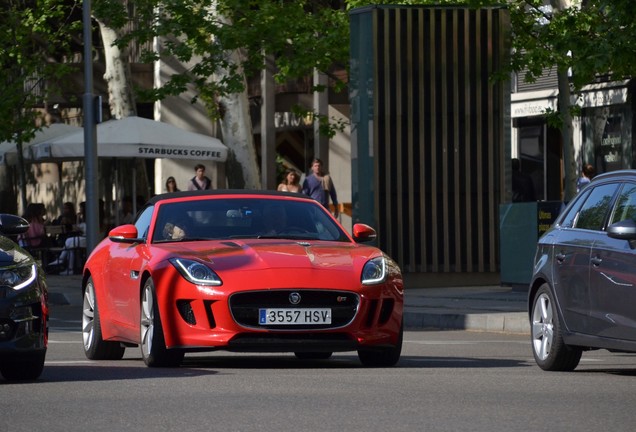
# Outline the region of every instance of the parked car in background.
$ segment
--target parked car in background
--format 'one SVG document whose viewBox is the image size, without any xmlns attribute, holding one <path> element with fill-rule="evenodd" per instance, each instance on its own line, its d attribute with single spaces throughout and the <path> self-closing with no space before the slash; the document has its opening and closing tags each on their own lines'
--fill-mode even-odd
<svg viewBox="0 0 636 432">
<path fill-rule="evenodd" d="M 328 359 L 334 352 L 356 351 L 362 363 L 368 366 L 394 366 L 400 358 L 403 333 L 403 282 L 400 270 L 394 261 L 376 247 L 360 244 L 375 239 L 377 233 L 366 224 L 353 225 L 353 235 L 349 235 L 326 209 L 314 200 L 301 194 L 248 191 L 192 191 L 161 195 L 151 199 L 138 215 L 134 224 L 118 226 L 93 251 L 85 265 L 83 281 L 83 339 L 86 356 L 90 359 L 121 359 L 125 347 L 140 345 L 143 361 L 149 366 L 178 366 L 187 352 L 226 350 L 237 352 L 293 352 L 300 359 Z"/>
<path fill-rule="evenodd" d="M 44 275 L 36 261 L 10 238 L 26 232 L 30 225 L 22 218 L 7 214 L 0 214 L 0 373 L 6 380 L 32 380 L 38 378 L 43 370 L 48 342 L 48 298 L 47 287 Z"/>
<path fill-rule="evenodd" d="M 615 352 L 636 352 L 636 170 L 624 170 L 599 175 L 573 199 L 554 224 L 539 240 L 534 263 L 534 270 L 529 292 L 529 310 L 533 351 L 536 362 L 543 370 L 568 371 L 576 368 L 584 351 L 594 349 L 605 349 Z"/>
</svg>

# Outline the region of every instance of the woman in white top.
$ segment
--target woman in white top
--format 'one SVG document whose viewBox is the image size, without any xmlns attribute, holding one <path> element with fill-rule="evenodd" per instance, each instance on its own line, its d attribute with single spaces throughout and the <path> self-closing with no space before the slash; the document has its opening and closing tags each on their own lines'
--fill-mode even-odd
<svg viewBox="0 0 636 432">
<path fill-rule="evenodd" d="M 297 193 L 301 192 L 300 177 L 296 170 L 290 168 L 286 170 L 285 175 L 282 182 L 278 186 L 277 191 L 295 192 Z"/>
</svg>

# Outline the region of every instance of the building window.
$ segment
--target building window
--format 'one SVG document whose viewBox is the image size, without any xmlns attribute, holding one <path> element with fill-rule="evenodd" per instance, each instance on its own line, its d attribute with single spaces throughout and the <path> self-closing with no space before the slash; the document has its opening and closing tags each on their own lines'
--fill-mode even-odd
<svg viewBox="0 0 636 432">
<path fill-rule="evenodd" d="M 581 151 L 581 164 L 590 163 L 595 167 L 597 174 L 610 171 L 630 168 L 632 164 L 632 113 L 627 105 L 597 107 L 584 109 L 582 114 L 583 132 L 583 143 Z"/>
</svg>

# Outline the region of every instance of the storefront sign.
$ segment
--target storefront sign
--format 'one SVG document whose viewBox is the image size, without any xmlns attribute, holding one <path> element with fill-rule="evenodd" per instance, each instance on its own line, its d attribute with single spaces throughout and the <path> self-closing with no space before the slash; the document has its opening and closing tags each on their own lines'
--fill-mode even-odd
<svg viewBox="0 0 636 432">
<path fill-rule="evenodd" d="M 618 116 L 610 117 L 606 120 L 601 141 L 600 151 L 602 155 L 605 169 L 609 169 L 613 170 L 621 168 L 622 142 L 622 118 Z"/>
<path fill-rule="evenodd" d="M 579 105 L 584 108 L 599 107 L 604 106 L 625 104 L 627 101 L 628 91 L 626 87 L 622 87 L 618 88 L 613 88 L 599 89 L 591 91 L 584 91 L 581 96 Z"/>
<path fill-rule="evenodd" d="M 537 233 L 539 238 L 550 228 L 558 216 L 560 212 L 562 204 L 561 202 L 549 201 L 542 202 L 537 202 Z"/>
<path fill-rule="evenodd" d="M 556 98 L 544 99 L 527 101 L 513 102 L 512 105 L 511 114 L 512 118 L 536 116 L 544 115 L 548 109 L 549 110 L 556 111 L 557 107 L 557 101 Z"/>
<path fill-rule="evenodd" d="M 170 158 L 191 159 L 222 160 L 225 155 L 220 150 L 209 150 L 197 148 L 198 149 L 159 147 L 152 147 L 139 145 L 138 150 L 138 154 L 142 157 Z"/>
<path fill-rule="evenodd" d="M 275 128 L 288 128 L 307 127 L 312 125 L 313 121 L 310 116 L 302 117 L 292 112 L 276 112 L 274 115 L 274 122 Z"/>
</svg>

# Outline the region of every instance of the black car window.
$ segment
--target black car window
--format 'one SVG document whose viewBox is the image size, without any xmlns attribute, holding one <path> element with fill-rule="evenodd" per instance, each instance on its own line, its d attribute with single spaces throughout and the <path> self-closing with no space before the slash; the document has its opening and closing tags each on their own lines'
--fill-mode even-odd
<svg viewBox="0 0 636 432">
<path fill-rule="evenodd" d="M 622 189 L 618 197 L 616 205 L 610 221 L 610 224 L 629 219 L 636 221 L 636 185 L 632 184 L 625 184 Z"/>
<path fill-rule="evenodd" d="M 604 222 L 616 191 L 619 185 L 618 183 L 612 183 L 594 187 L 585 201 L 579 212 L 575 223 L 575 227 L 581 229 L 598 230 L 602 230 Z"/>
<path fill-rule="evenodd" d="M 152 235 L 153 242 L 175 241 L 173 230 L 177 225 L 180 235 L 179 240 L 196 240 L 276 237 L 274 238 L 317 239 L 335 241 L 350 241 L 346 235 L 320 205 L 313 202 L 250 198 L 218 199 L 194 200 L 164 203 L 159 206 L 154 231 Z"/>
</svg>

